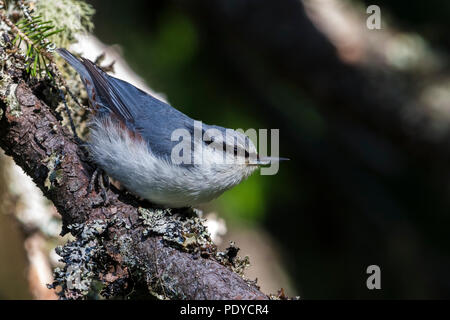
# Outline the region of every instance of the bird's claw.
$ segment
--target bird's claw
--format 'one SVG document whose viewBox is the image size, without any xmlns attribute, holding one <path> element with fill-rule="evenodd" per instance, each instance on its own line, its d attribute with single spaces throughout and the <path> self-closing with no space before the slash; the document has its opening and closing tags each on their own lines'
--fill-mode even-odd
<svg viewBox="0 0 450 320">
<path fill-rule="evenodd" d="M 96 168 L 94 172 L 91 177 L 89 184 L 87 188 L 87 194 L 91 193 L 95 188 L 96 183 L 98 183 L 103 200 L 103 204 L 106 205 L 109 203 L 107 192 L 108 191 L 110 186 L 109 178 L 106 174 L 105 176 L 103 170 Z"/>
</svg>

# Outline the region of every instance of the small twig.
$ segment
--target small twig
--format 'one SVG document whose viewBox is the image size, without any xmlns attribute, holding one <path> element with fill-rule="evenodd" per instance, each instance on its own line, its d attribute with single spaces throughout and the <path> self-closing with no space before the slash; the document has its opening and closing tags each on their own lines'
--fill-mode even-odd
<svg viewBox="0 0 450 320">
<path fill-rule="evenodd" d="M 78 101 L 78 99 L 71 91 L 67 86 L 64 86 L 66 90 L 66 91 L 71 97 L 78 106 L 83 109 L 88 109 Z"/>
<path fill-rule="evenodd" d="M 71 112 L 67 104 L 64 93 L 63 92 L 60 88 L 59 91 L 59 93 L 64 105 L 66 112 L 68 116 L 70 125 L 75 139 L 78 144 L 83 145 L 84 143 L 85 142 L 81 139 L 79 137 L 76 131 L 76 126 L 75 128 L 74 122 L 71 115 Z"/>
<path fill-rule="evenodd" d="M 25 18 L 29 21 L 32 21 L 32 18 L 30 13 L 28 9 L 25 5 L 23 1 L 24 0 L 20 0 L 18 1 L 19 5 L 20 8 L 24 14 Z"/>
</svg>

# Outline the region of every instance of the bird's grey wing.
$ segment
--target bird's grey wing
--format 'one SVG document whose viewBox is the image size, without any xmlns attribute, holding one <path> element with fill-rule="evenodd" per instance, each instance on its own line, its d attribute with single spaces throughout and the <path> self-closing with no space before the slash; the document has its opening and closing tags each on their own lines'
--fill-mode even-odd
<svg viewBox="0 0 450 320">
<path fill-rule="evenodd" d="M 152 152 L 160 156 L 170 159 L 172 148 L 180 141 L 172 141 L 172 133 L 177 129 L 185 129 L 193 140 L 194 128 L 194 120 L 166 103 L 139 89 L 127 82 L 108 75 L 108 80 L 117 90 L 123 98 L 129 105 L 129 109 L 133 119 L 133 129 L 136 130 L 147 143 Z"/>
<path fill-rule="evenodd" d="M 172 133 L 178 129 L 186 130 L 190 138 L 191 161 L 193 161 L 194 139 L 198 138 L 202 139 L 207 129 L 215 129 L 219 131 L 224 138 L 226 134 L 226 129 L 219 126 L 202 123 L 202 129 L 199 131 L 200 137 L 196 137 L 194 133 L 195 129 L 195 120 L 164 102 L 139 89 L 127 82 L 108 75 L 109 80 L 120 93 L 124 100 L 130 103 L 129 109 L 133 118 L 134 129 L 138 132 L 147 143 L 152 152 L 170 160 L 173 147 L 183 141 L 175 139 L 179 138 L 176 133 L 174 136 L 175 141 L 172 141 Z M 223 148 L 225 149 L 225 143 Z"/>
</svg>

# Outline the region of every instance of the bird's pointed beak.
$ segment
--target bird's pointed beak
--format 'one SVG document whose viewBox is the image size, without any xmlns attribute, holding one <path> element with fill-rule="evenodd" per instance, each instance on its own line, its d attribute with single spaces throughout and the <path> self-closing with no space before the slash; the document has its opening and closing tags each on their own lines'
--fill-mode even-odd
<svg viewBox="0 0 450 320">
<path fill-rule="evenodd" d="M 255 165 L 259 166 L 270 165 L 271 163 L 285 161 L 289 160 L 291 159 L 280 157 L 259 157 L 258 155 L 258 157 L 254 163 L 250 163 L 250 165 Z"/>
</svg>

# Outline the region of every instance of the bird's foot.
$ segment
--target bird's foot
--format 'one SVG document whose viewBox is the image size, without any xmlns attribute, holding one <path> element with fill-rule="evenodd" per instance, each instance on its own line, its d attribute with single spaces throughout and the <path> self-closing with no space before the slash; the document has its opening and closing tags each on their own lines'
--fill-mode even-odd
<svg viewBox="0 0 450 320">
<path fill-rule="evenodd" d="M 110 187 L 110 183 L 109 176 L 106 175 L 103 170 L 97 167 L 91 177 L 87 190 L 87 194 L 91 193 L 95 188 L 96 184 L 97 185 L 99 186 L 101 195 L 103 199 L 103 204 L 106 205 L 109 203 L 109 199 L 107 193 Z"/>
</svg>

